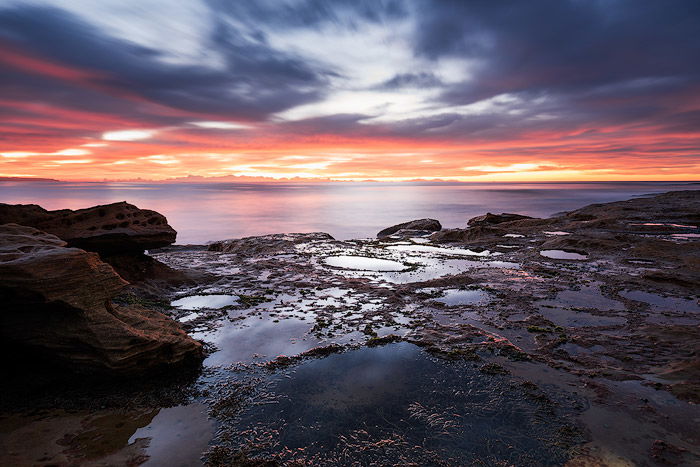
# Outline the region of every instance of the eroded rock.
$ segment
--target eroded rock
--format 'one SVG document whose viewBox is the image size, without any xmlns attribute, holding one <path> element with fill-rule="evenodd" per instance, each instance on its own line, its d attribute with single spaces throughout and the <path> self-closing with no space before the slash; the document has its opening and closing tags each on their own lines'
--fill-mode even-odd
<svg viewBox="0 0 700 467">
<path fill-rule="evenodd" d="M 106 263 L 95 253 L 68 247 L 66 243 L 55 236 L 30 227 L 13 224 L 0 225 L 0 296 L 3 306 L 0 316 L 2 345 L 12 351 L 2 353 L 13 364 L 29 365 L 40 362 L 83 373 L 137 375 L 172 366 L 199 361 L 202 353 L 202 345 L 189 337 L 175 322 L 161 314 L 138 306 L 116 306 L 110 299 L 128 284 Z"/>
<path fill-rule="evenodd" d="M 613 259 L 624 262 L 636 261 L 675 269 L 672 274 L 658 270 L 643 273 L 644 277 L 672 288 L 681 288 L 700 285 L 700 242 L 692 241 L 700 232 L 700 191 L 688 190 L 604 204 L 595 204 L 544 219 L 522 217 L 514 220 L 502 220 L 493 226 L 487 220 L 499 217 L 489 214 L 472 219 L 468 229 L 445 229 L 431 236 L 431 241 L 464 243 L 490 249 L 504 243 L 532 246 L 532 255 L 537 256 L 539 250 L 556 249 L 583 251 L 589 254 L 591 259 Z"/>
<path fill-rule="evenodd" d="M 415 235 L 417 231 L 431 232 L 440 231 L 442 227 L 439 221 L 434 219 L 429 219 L 419 219 L 395 225 L 382 230 L 377 235 L 378 238 L 386 237 L 394 234 L 402 230 L 413 231 L 410 235 Z"/>
<path fill-rule="evenodd" d="M 168 246 L 176 241 L 176 232 L 168 223 L 164 216 L 154 211 L 141 209 L 125 201 L 78 210 L 64 210 L 48 211 L 36 205 L 16 205 L 0 204 L 0 224 L 11 223 L 29 226 L 54 235 L 65 241 L 69 246 L 99 253 L 102 260 L 110 264 L 122 277 L 130 282 L 157 282 L 178 285 L 188 281 L 188 277 L 143 254 L 145 250 Z"/>
<path fill-rule="evenodd" d="M 68 246 L 80 248 L 101 253 L 143 252 L 144 250 L 166 246 L 175 242 L 176 232 L 168 223 L 164 216 L 154 211 L 141 209 L 126 202 L 120 202 L 77 210 L 64 210 L 48 211 L 36 205 L 16 205 L 0 204 L 0 224 L 13 223 L 29 226 L 54 235 L 67 242 Z"/>
</svg>

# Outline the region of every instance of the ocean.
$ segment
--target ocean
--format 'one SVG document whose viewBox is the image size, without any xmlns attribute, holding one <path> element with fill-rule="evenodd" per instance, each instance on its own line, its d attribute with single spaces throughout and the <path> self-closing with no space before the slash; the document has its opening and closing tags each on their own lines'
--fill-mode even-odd
<svg viewBox="0 0 700 467">
<path fill-rule="evenodd" d="M 365 238 L 374 236 L 379 230 L 397 223 L 426 217 L 438 219 L 444 227 L 464 227 L 469 218 L 489 212 L 508 212 L 543 217 L 589 204 L 623 200 L 638 196 L 676 190 L 700 189 L 700 182 L 624 182 L 488 183 L 416 182 L 386 183 L 371 182 L 299 183 L 168 183 L 16 182 L 0 182 L 0 202 L 14 204 L 37 204 L 47 209 L 80 208 L 120 201 L 126 201 L 144 209 L 151 209 L 164 214 L 178 233 L 178 244 L 200 244 L 216 240 L 274 233 L 306 232 L 319 231 L 326 232 L 338 239 Z"/>
</svg>

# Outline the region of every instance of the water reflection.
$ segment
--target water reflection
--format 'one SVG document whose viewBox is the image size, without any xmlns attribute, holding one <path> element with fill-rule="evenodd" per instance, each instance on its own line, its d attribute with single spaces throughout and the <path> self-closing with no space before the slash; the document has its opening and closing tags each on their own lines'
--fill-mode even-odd
<svg viewBox="0 0 700 467">
<path fill-rule="evenodd" d="M 150 458 L 142 466 L 156 466 L 185 467 L 201 465 L 200 457 L 205 450 L 214 433 L 214 425 L 207 415 L 207 407 L 202 404 L 196 403 L 188 405 L 162 409 L 158 413 L 148 425 L 138 429 L 129 439 L 129 445 L 143 439 L 148 441 L 144 454 Z"/>
<path fill-rule="evenodd" d="M 205 365 L 211 366 L 222 365 L 230 365 L 240 362 L 251 362 L 271 359 L 278 355 L 296 355 L 319 345 L 319 340 L 309 333 L 314 323 L 310 320 L 288 317 L 280 320 L 266 313 L 249 316 L 241 320 L 227 322 L 215 331 L 211 333 L 194 333 L 193 337 L 207 341 L 215 345 L 219 349 L 205 360 Z"/>
<path fill-rule="evenodd" d="M 450 256 L 451 255 L 460 256 L 464 255 L 469 256 L 489 256 L 491 253 L 487 250 L 479 252 L 461 248 L 454 248 L 438 247 L 427 245 L 394 245 L 387 247 L 387 249 L 412 253 L 432 253 Z"/>
<path fill-rule="evenodd" d="M 171 306 L 186 310 L 198 310 L 203 308 L 214 309 L 218 309 L 238 303 L 239 299 L 237 296 L 227 295 L 219 295 L 213 294 L 211 295 L 196 295 L 184 297 L 171 302 Z"/>
<path fill-rule="evenodd" d="M 323 262 L 329 266 L 362 271 L 376 271 L 380 272 L 401 271 L 409 268 L 402 263 L 395 261 L 361 256 L 345 255 L 326 257 Z"/>
<path fill-rule="evenodd" d="M 158 413 L 158 409 L 145 408 L 129 410 L 68 411 L 58 410 L 30 414 L 12 415 L 0 418 L 0 465 L 6 466 L 55 465 L 137 465 L 143 461 L 148 443 L 145 439 L 130 441 L 132 434 L 141 427 L 148 425 Z"/>
<path fill-rule="evenodd" d="M 247 408 L 236 423 L 246 435 L 256 438 L 240 439 L 233 437 L 233 443 L 245 446 L 247 440 L 264 454 L 297 456 L 302 464 L 335 465 L 404 465 L 410 462 L 420 465 L 509 465 L 561 465 L 567 458 L 566 443 L 560 435 L 564 421 L 534 401 L 522 389 L 497 376 L 485 375 L 468 363 L 450 363 L 430 357 L 416 346 L 404 342 L 376 348 L 364 348 L 305 362 L 291 372 L 276 377 L 270 389 L 275 396 L 274 402 Z"/>
<path fill-rule="evenodd" d="M 553 259 L 566 260 L 585 260 L 589 257 L 586 255 L 571 251 L 561 250 L 543 250 L 540 252 L 541 256 Z"/>
<path fill-rule="evenodd" d="M 36 203 L 48 209 L 79 208 L 126 200 L 140 207 L 156 210 L 166 215 L 178 234 L 178 243 L 203 243 L 207 241 L 273 233 L 323 231 L 341 239 L 370 237 L 385 227 L 412 219 L 429 217 L 439 219 L 444 227 L 464 227 L 468 219 L 486 212 L 512 212 L 541 217 L 587 204 L 620 200 L 641 194 L 694 188 L 692 184 L 675 182 L 555 183 L 275 183 L 262 184 L 240 183 L 189 184 L 121 183 L 32 183 L 0 182 L 0 201 L 6 203 Z"/>
<path fill-rule="evenodd" d="M 485 305 L 491 300 L 492 296 L 487 292 L 477 289 L 466 290 L 456 289 L 446 289 L 442 296 L 434 299 L 433 300 L 449 306 L 468 305 Z"/>
</svg>

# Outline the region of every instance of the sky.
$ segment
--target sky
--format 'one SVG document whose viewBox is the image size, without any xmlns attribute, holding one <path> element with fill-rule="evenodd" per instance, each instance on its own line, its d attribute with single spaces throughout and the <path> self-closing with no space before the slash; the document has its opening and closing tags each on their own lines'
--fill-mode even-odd
<svg viewBox="0 0 700 467">
<path fill-rule="evenodd" d="M 38 177 L 68 180 L 114 180 L 233 176 L 349 180 L 391 180 L 436 179 L 473 181 L 622 180 L 700 180 L 700 2 L 696 0 L 475 0 L 471 1 L 379 0 L 99 0 L 0 0 L 0 176 Z"/>
</svg>

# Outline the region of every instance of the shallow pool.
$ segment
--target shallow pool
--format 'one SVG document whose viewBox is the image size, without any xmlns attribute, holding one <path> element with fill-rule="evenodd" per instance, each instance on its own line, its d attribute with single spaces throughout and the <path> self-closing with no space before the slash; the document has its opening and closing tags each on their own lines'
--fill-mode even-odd
<svg viewBox="0 0 700 467">
<path fill-rule="evenodd" d="M 539 255 L 549 258 L 553 259 L 566 260 L 586 260 L 589 256 L 571 251 L 561 250 L 542 250 Z"/>
<path fill-rule="evenodd" d="M 211 309 L 217 309 L 236 304 L 239 300 L 239 297 L 234 295 L 192 295 L 175 300 L 171 302 L 171 306 L 184 310 L 197 310 L 206 308 Z"/>
<path fill-rule="evenodd" d="M 228 436 L 234 450 L 247 448 L 250 455 L 264 457 L 274 456 L 283 463 L 295 460 L 305 463 L 324 465 L 386 465 L 390 464 L 449 465 L 562 465 L 568 458 L 568 440 L 561 435 L 568 422 L 541 399 L 533 397 L 528 386 L 513 382 L 506 376 L 483 373 L 470 362 L 450 362 L 432 357 L 418 347 L 407 343 L 397 343 L 373 348 L 363 348 L 308 361 L 276 376 L 266 390 L 266 402 L 248 407 L 232 421 L 235 428 Z"/>
<path fill-rule="evenodd" d="M 394 272 L 403 271 L 409 268 L 409 267 L 397 261 L 362 256 L 348 255 L 341 255 L 339 256 L 330 256 L 322 260 L 326 265 L 346 269 L 383 272 Z"/>
</svg>

